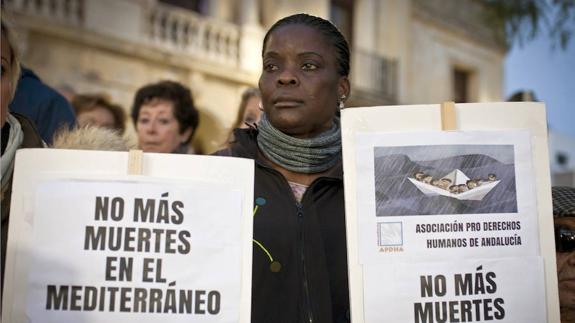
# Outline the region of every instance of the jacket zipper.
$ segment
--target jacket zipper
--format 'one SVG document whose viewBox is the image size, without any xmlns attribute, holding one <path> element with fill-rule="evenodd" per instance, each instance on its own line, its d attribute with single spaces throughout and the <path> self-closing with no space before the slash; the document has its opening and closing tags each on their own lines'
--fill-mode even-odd
<svg viewBox="0 0 575 323">
<path fill-rule="evenodd" d="M 308 281 L 305 258 L 305 237 L 303 227 L 303 205 L 295 199 L 287 180 L 280 172 L 256 160 L 254 161 L 262 167 L 269 170 L 279 176 L 284 182 L 296 206 L 300 231 L 299 237 L 301 241 L 300 256 L 302 267 L 302 284 L 304 291 L 304 305 L 307 316 L 307 323 L 313 323 L 313 312 L 311 306 L 311 300 Z M 328 177 L 322 177 L 314 180 L 308 187 L 302 198 L 303 202 L 309 190 L 318 182 L 322 180 L 331 181 L 332 179 Z"/>
<path fill-rule="evenodd" d="M 313 323 L 313 313 L 312 313 L 310 296 L 308 280 L 306 267 L 305 254 L 305 235 L 303 223 L 303 212 L 302 203 L 296 202 L 297 209 L 298 215 L 298 219 L 300 230 L 300 240 L 301 244 L 300 253 L 300 258 L 302 266 L 302 284 L 304 291 L 304 306 L 306 310 L 307 318 L 307 323 Z"/>
</svg>

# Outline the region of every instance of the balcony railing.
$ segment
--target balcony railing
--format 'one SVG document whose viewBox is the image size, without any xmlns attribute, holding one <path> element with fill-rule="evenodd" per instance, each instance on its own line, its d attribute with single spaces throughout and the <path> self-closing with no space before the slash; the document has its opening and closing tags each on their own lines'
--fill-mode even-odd
<svg viewBox="0 0 575 323">
<path fill-rule="evenodd" d="M 397 102 L 398 82 L 398 65 L 396 60 L 389 59 L 376 54 L 358 49 L 354 50 L 352 77 L 354 88 L 380 100 L 388 103 Z"/>
<path fill-rule="evenodd" d="M 4 0 L 4 4 L 6 8 L 12 11 L 31 16 L 41 17 L 50 19 L 60 23 L 79 25 L 82 21 L 84 4 L 84 0 Z"/>
<path fill-rule="evenodd" d="M 237 25 L 215 20 L 201 16 L 192 12 L 177 9 L 167 5 L 159 4 L 155 6 L 150 14 L 149 23 L 149 37 L 152 43 L 162 48 L 168 48 L 177 51 L 181 51 L 210 60 L 218 62 L 236 65 L 238 61 L 240 35 L 239 28 Z"/>
<path fill-rule="evenodd" d="M 145 1 L 129 3 L 141 6 L 142 10 L 126 13 L 126 30 L 137 30 L 136 34 L 130 34 L 119 32 L 104 28 L 98 29 L 98 23 L 88 23 L 87 19 L 105 22 L 108 17 L 100 17 L 94 16 L 94 12 L 90 12 L 91 16 L 87 18 L 85 10 L 89 7 L 104 6 L 96 0 L 5 0 L 6 9 L 20 15 L 24 18 L 45 23 L 72 26 L 83 29 L 88 32 L 103 33 L 118 38 L 125 38 L 129 41 L 139 43 L 144 46 L 149 46 L 161 51 L 167 51 L 171 53 L 189 55 L 199 59 L 235 67 L 239 67 L 240 26 L 197 14 L 193 12 L 159 3 L 149 7 Z M 141 12 L 141 16 L 134 16 L 134 12 Z M 105 9 L 97 12 L 106 13 Z"/>
</svg>

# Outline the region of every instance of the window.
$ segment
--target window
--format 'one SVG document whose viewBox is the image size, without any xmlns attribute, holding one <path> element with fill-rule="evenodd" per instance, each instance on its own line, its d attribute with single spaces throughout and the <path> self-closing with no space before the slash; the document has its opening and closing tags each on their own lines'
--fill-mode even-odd
<svg viewBox="0 0 575 323">
<path fill-rule="evenodd" d="M 209 0 L 159 0 L 160 3 L 164 3 L 170 5 L 184 9 L 190 10 L 203 15 L 208 15 L 208 9 Z"/>
<path fill-rule="evenodd" d="M 330 19 L 332 23 L 334 23 L 346 39 L 351 47 L 352 42 L 353 22 L 353 0 L 331 0 L 330 15 Z"/>
<path fill-rule="evenodd" d="M 461 103 L 470 102 L 470 94 L 471 72 L 457 68 L 453 68 L 453 98 L 455 103 Z"/>
</svg>

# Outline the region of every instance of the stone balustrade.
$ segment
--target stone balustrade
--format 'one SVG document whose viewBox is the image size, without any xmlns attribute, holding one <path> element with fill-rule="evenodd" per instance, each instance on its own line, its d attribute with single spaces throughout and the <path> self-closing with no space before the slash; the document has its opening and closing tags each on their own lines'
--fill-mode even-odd
<svg viewBox="0 0 575 323">
<path fill-rule="evenodd" d="M 109 3 L 99 0 L 5 0 L 6 9 L 19 15 L 18 19 L 28 19 L 67 26 L 71 26 L 100 34 L 108 34 L 115 38 L 124 38 L 128 41 L 175 54 L 190 55 L 195 58 L 236 68 L 240 66 L 240 26 L 197 14 L 193 12 L 158 3 L 146 7 L 146 2 L 125 2 L 123 8 L 121 1 Z M 106 10 L 101 6 L 114 5 L 110 10 L 121 8 L 130 12 L 116 12 L 111 15 L 105 15 Z M 124 21 L 109 21 L 124 16 Z M 135 6 L 135 10 L 129 10 L 128 6 Z"/>
<path fill-rule="evenodd" d="M 5 6 L 9 10 L 32 16 L 35 16 L 47 18 L 55 20 L 56 22 L 77 25 L 81 24 L 83 15 L 84 0 L 4 0 Z"/>
<path fill-rule="evenodd" d="M 238 25 L 216 20 L 202 16 L 190 11 L 185 11 L 173 8 L 167 5 L 157 4 L 150 13 L 149 20 L 149 38 L 152 43 L 163 48 L 169 48 L 176 51 L 182 51 L 209 60 L 234 65 L 238 64 L 240 33 Z"/>
</svg>

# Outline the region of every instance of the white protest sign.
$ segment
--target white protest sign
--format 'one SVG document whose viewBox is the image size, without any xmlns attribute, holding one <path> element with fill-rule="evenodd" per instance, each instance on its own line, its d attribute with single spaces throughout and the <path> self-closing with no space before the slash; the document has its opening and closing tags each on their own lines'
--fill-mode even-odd
<svg viewBox="0 0 575 323">
<path fill-rule="evenodd" d="M 26 176 L 21 176 L 22 169 L 16 168 L 15 179 L 21 186 L 16 185 L 11 216 L 9 252 L 4 299 L 4 318 L 11 322 L 171 322 L 249 322 L 249 309 L 251 281 L 251 213 L 253 190 L 253 165 L 251 161 L 232 158 L 144 154 L 144 172 L 157 176 L 118 176 L 112 163 L 128 153 L 52 151 L 36 151 L 19 152 L 20 167 L 29 166 L 45 156 L 43 164 Z M 101 165 L 88 168 L 99 174 L 96 179 L 90 172 L 63 173 L 58 165 L 51 172 L 45 162 L 58 160 L 69 156 L 81 164 L 82 159 L 100 159 Z M 172 164 L 173 177 L 166 176 L 166 164 Z"/>
<path fill-rule="evenodd" d="M 362 133 L 356 135 L 357 149 L 358 213 L 361 263 L 380 263 L 394 259 L 410 261 L 441 261 L 466 257 L 490 258 L 494 257 L 539 256 L 535 191 L 531 157 L 531 143 L 528 131 L 470 132 Z"/>
<path fill-rule="evenodd" d="M 551 204 L 545 109 L 542 103 L 475 103 L 455 105 L 456 131 L 442 131 L 441 105 L 425 105 L 355 108 L 342 111 L 342 140 L 343 152 L 351 316 L 354 323 L 386 321 L 391 323 L 459 321 L 474 322 L 490 321 L 503 322 L 559 322 L 559 308 Z M 497 293 L 484 290 L 456 296 L 454 288 L 458 275 L 492 273 L 498 278 L 490 282 L 483 278 L 484 286 L 497 286 Z M 444 285 L 447 289 L 422 296 L 422 277 Z M 470 316 L 469 304 L 483 313 Z M 482 299 L 481 305 L 475 305 L 474 299 Z"/>
<path fill-rule="evenodd" d="M 365 266 L 364 279 L 370 283 L 365 285 L 365 323 L 388 322 L 412 322 L 421 323 L 444 322 L 545 322 L 546 318 L 545 291 L 543 277 L 543 265 L 540 257 L 510 258 L 495 260 L 485 260 L 459 261 L 446 266 L 440 263 L 401 263 L 394 267 L 381 265 Z"/>
</svg>

